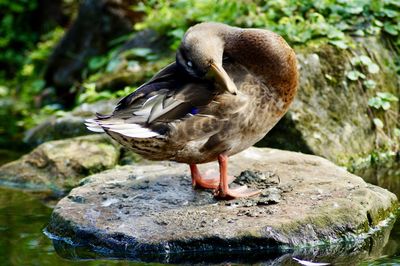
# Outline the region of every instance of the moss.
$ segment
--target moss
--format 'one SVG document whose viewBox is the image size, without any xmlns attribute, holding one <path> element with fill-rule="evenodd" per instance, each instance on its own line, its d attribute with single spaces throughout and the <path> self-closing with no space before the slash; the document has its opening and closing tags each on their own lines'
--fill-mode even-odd
<svg viewBox="0 0 400 266">
<path fill-rule="evenodd" d="M 335 202 L 339 205 L 343 205 L 348 206 L 337 209 L 330 203 L 320 207 L 304 220 L 288 223 L 282 223 L 283 225 L 279 230 L 278 234 L 287 236 L 286 240 L 289 245 L 296 247 L 302 246 L 306 243 L 311 244 L 330 244 L 345 241 L 352 241 L 358 238 L 363 234 L 369 232 L 380 223 L 388 218 L 398 210 L 398 202 L 394 200 L 389 208 L 375 208 L 371 206 L 357 212 L 353 212 L 356 208 L 348 200 L 342 199 L 336 199 Z"/>
</svg>

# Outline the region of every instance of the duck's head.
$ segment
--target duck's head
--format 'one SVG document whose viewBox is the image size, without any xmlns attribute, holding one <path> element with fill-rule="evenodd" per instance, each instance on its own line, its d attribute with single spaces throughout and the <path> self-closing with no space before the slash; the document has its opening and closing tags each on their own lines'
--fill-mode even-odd
<svg viewBox="0 0 400 266">
<path fill-rule="evenodd" d="M 221 86 L 225 90 L 233 94 L 237 94 L 237 89 L 232 80 L 223 68 L 223 59 L 225 42 L 224 37 L 226 33 L 232 27 L 216 23 L 202 23 L 191 27 L 186 33 L 178 50 L 177 49 L 176 60 L 177 64 L 185 70 L 190 75 L 196 78 L 205 79 L 215 79 Z"/>
</svg>

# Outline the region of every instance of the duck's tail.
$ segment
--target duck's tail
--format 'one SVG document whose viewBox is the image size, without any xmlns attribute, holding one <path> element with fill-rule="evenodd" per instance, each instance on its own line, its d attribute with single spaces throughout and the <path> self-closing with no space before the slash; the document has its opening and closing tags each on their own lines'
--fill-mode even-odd
<svg viewBox="0 0 400 266">
<path fill-rule="evenodd" d="M 114 119 L 110 116 L 99 116 L 98 114 L 96 119 L 86 119 L 85 124 L 88 130 L 98 133 L 107 133 L 112 135 L 112 133 L 117 133 L 117 134 L 132 138 L 149 138 L 153 137 L 160 136 L 160 134 L 154 131 L 139 124 L 126 122 L 125 120 L 116 118 Z"/>
<path fill-rule="evenodd" d="M 85 120 L 85 124 L 87 128 L 87 129 L 93 132 L 100 133 L 105 133 L 104 129 L 103 129 L 95 119 L 87 119 Z"/>
</svg>

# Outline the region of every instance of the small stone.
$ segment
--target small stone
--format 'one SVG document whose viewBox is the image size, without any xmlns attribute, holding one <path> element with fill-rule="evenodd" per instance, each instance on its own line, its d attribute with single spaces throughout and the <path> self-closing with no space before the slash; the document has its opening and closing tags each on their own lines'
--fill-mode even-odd
<svg viewBox="0 0 400 266">
<path fill-rule="evenodd" d="M 69 195 L 67 198 L 71 200 L 73 202 L 77 203 L 81 203 L 81 204 L 85 203 L 85 198 L 83 196 L 75 195 Z"/>
</svg>

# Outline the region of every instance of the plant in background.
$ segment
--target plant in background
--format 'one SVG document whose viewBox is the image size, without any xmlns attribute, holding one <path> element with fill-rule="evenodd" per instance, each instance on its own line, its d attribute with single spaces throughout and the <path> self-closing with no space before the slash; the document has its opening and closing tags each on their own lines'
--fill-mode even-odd
<svg viewBox="0 0 400 266">
<path fill-rule="evenodd" d="M 33 31 L 31 23 L 26 23 L 28 22 L 37 6 L 37 0 L 30 1 L 22 0 L 4 0 L 0 2 L 0 8 L 2 15 L 0 19 L 0 77 L 12 77 L 13 73 L 18 70 L 23 63 L 25 58 L 24 52 L 28 49 L 32 49 L 35 43 L 39 38 L 39 34 Z"/>
<path fill-rule="evenodd" d="M 37 43 L 36 48 L 30 51 L 25 58 L 23 66 L 17 74 L 15 80 L 17 84 L 21 84 L 21 89 L 20 93 L 19 98 L 28 103 L 32 101 L 37 95 L 41 93 L 45 86 L 45 82 L 43 79 L 43 75 L 45 70 L 46 62 L 52 51 L 55 46 L 62 37 L 64 33 L 64 29 L 57 27 L 51 31 L 41 36 L 41 40 Z"/>
<path fill-rule="evenodd" d="M 62 36 L 64 31 L 60 28 L 57 28 L 52 31 L 42 36 L 35 49 L 29 52 L 23 59 L 23 64 L 12 80 L 0 80 L 1 95 L 0 106 L 0 127 L 8 130 L 5 132 L 0 132 L 3 137 L 0 137 L 0 145 L 9 142 L 10 139 L 20 139 L 23 131 L 37 124 L 43 118 L 50 113 L 48 110 L 35 110 L 35 105 L 39 94 L 43 92 L 44 84 L 45 83 L 42 77 L 46 61 L 55 45 Z M 57 109 L 56 105 L 51 108 Z"/>
<path fill-rule="evenodd" d="M 364 73 L 368 72 L 370 74 L 377 74 L 380 70 L 379 66 L 371 60 L 368 56 L 364 55 L 359 55 L 361 56 L 356 56 L 352 58 L 351 59 L 351 63 L 353 67 L 353 69 L 352 70 L 347 72 L 346 76 L 349 80 L 354 81 L 356 81 L 360 79 L 365 79 L 368 77 Z M 363 83 L 367 88 L 375 88 L 376 84 L 375 80 L 370 79 L 366 79 Z M 365 67 L 366 69 L 368 71 L 365 71 Z"/>
<path fill-rule="evenodd" d="M 109 91 L 105 91 L 97 92 L 96 89 L 96 84 L 94 83 L 84 83 L 82 85 L 84 89 L 82 93 L 79 96 L 77 100 L 78 104 L 95 102 L 104 99 L 108 99 L 112 98 L 112 93 Z"/>
<path fill-rule="evenodd" d="M 396 111 L 390 110 L 393 108 L 393 104 L 399 101 L 398 97 L 389 92 L 377 92 L 375 97 L 371 97 L 368 101 L 368 105 L 374 109 L 374 115 L 373 122 L 377 130 L 383 134 L 387 140 L 387 145 L 396 147 L 399 144 L 395 140 L 400 138 L 400 131 L 398 127 L 400 126 L 400 122 L 398 120 L 398 115 Z M 396 121 L 393 129 L 388 128 L 387 127 L 385 131 L 385 125 L 389 119 Z"/>
<path fill-rule="evenodd" d="M 397 97 L 392 94 L 388 92 L 377 92 L 375 97 L 370 98 L 368 101 L 368 105 L 376 109 L 377 110 L 382 110 L 386 111 L 390 109 L 391 107 L 391 103 L 396 102 L 398 102 L 398 97 Z"/>
</svg>

